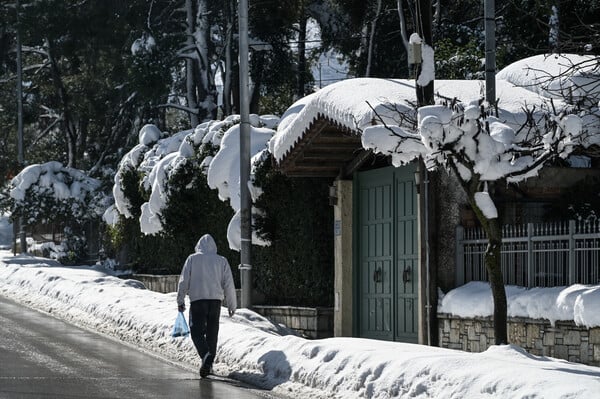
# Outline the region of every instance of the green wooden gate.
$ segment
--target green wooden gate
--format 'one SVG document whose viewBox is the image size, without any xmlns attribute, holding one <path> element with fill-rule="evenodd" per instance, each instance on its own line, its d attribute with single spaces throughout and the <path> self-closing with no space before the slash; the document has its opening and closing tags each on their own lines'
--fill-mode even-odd
<svg viewBox="0 0 600 399">
<path fill-rule="evenodd" d="M 418 311 L 417 307 L 418 273 L 417 199 L 414 181 L 415 166 L 411 165 L 399 168 L 390 167 L 357 173 L 355 180 L 355 202 L 357 211 L 355 215 L 355 238 L 354 253 L 358 270 L 355 281 L 357 296 L 357 332 L 360 337 L 407 342 L 418 342 Z"/>
</svg>

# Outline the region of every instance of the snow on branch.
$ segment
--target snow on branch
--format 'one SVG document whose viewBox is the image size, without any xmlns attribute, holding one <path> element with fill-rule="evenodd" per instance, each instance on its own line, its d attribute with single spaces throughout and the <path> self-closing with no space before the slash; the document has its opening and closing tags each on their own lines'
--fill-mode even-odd
<svg viewBox="0 0 600 399">
<path fill-rule="evenodd" d="M 474 179 L 481 182 L 505 179 L 511 182 L 518 182 L 536 175 L 546 161 L 553 157 L 567 158 L 578 144 L 584 130 L 581 118 L 573 114 L 547 115 L 544 125 L 540 127 L 536 125 L 523 126 L 518 132 L 489 113 L 488 106 L 479 99 L 465 106 L 455 102 L 451 105 L 435 105 L 418 108 L 418 133 L 411 133 L 398 126 L 378 125 L 366 128 L 362 137 L 363 147 L 391 156 L 393 165 L 399 166 L 421 157 L 431 170 L 441 167 L 455 171 L 464 184 Z"/>
</svg>

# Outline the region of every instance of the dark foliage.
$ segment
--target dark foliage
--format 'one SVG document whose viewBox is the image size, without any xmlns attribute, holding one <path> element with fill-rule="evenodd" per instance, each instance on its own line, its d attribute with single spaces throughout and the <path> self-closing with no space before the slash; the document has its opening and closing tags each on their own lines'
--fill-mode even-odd
<svg viewBox="0 0 600 399">
<path fill-rule="evenodd" d="M 211 234 L 215 240 L 219 254 L 227 258 L 232 269 L 235 281 L 239 281 L 238 274 L 239 254 L 229 248 L 227 237 L 227 226 L 233 215 L 233 211 L 228 203 L 221 201 L 218 197 L 217 191 L 209 188 L 206 177 L 195 164 L 189 163 L 170 179 L 170 187 L 179 188 L 171 192 L 167 208 L 163 212 L 163 223 L 165 240 L 170 243 L 168 250 L 169 254 L 168 271 L 179 273 L 184 262 L 188 255 L 193 252 L 198 239 L 205 234 Z M 189 186 L 184 183 L 192 181 Z"/>
<path fill-rule="evenodd" d="M 549 206 L 546 216 L 547 220 L 561 220 L 570 219 L 590 222 L 595 221 L 600 217 L 600 178 L 590 176 L 574 184 L 568 189 L 555 201 Z"/>
<path fill-rule="evenodd" d="M 259 234 L 271 242 L 270 246 L 256 248 L 253 254 L 255 271 L 254 275 L 256 288 L 264 294 L 267 303 L 275 305 L 331 306 L 333 302 L 333 216 L 328 201 L 328 180 L 311 178 L 288 178 L 272 168 L 268 160 L 257 172 L 255 183 L 262 187 L 264 192 L 255 205 L 264 212 L 261 216 L 255 216 L 255 223 Z"/>
<path fill-rule="evenodd" d="M 227 238 L 227 227 L 233 213 L 229 205 L 219 199 L 216 190 L 209 189 L 205 176 L 199 169 L 199 163 L 190 161 L 171 177 L 169 187 L 173 188 L 167 206 L 163 211 L 162 220 L 164 231 L 157 235 L 145 235 L 140 231 L 139 220 L 141 206 L 150 194 L 141 189 L 139 176 L 132 170 L 123 174 L 123 190 L 131 205 L 132 218 L 128 219 L 122 218 L 120 223 L 113 229 L 111 246 L 125 252 L 124 262 L 129 264 L 137 273 L 170 274 L 178 274 L 187 256 L 194 252 L 195 245 L 200 237 L 208 232 L 215 240 L 219 253 L 227 258 L 237 281 L 239 257 L 238 253 L 229 249 Z"/>
</svg>

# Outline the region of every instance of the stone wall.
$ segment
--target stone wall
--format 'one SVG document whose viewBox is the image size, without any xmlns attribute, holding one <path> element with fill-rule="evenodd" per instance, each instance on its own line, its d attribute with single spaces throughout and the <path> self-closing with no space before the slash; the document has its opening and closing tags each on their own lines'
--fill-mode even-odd
<svg viewBox="0 0 600 399">
<path fill-rule="evenodd" d="M 316 339 L 331 337 L 333 336 L 334 315 L 333 308 L 315 308 L 284 306 L 277 306 L 255 305 L 251 308 L 258 313 L 266 317 L 275 323 L 279 323 L 298 332 L 301 335 L 307 338 Z M 128 277 L 142 282 L 147 289 L 152 291 L 164 293 L 176 292 L 179 278 L 179 275 L 158 275 L 136 274 Z M 241 290 L 236 290 L 238 307 L 241 307 Z"/>
<path fill-rule="evenodd" d="M 306 338 L 316 339 L 333 337 L 333 308 L 315 308 L 282 306 L 275 306 L 255 305 L 252 310 L 266 317 L 273 322 L 282 324 L 296 331 Z"/>
<path fill-rule="evenodd" d="M 176 292 L 178 284 L 179 279 L 179 275 L 158 275 L 140 274 L 136 274 L 128 277 L 139 281 L 143 283 L 145 287 L 149 290 L 157 292 L 164 293 Z"/>
<path fill-rule="evenodd" d="M 552 357 L 595 366 L 600 366 L 600 327 L 590 328 L 578 326 L 570 321 L 557 321 L 553 327 L 547 320 L 519 318 L 509 318 L 508 325 L 508 338 L 510 343 L 517 345 L 534 355 Z M 491 317 L 481 318 L 460 318 L 446 314 L 438 314 L 439 328 L 439 343 L 441 347 L 472 352 L 482 352 L 494 343 L 493 321 Z"/>
</svg>

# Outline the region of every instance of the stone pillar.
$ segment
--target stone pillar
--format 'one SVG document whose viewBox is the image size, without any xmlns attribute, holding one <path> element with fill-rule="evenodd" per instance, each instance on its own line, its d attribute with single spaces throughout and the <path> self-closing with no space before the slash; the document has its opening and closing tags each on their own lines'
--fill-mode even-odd
<svg viewBox="0 0 600 399">
<path fill-rule="evenodd" d="M 338 337 L 343 336 L 352 336 L 353 330 L 353 270 L 352 263 L 353 259 L 352 242 L 353 239 L 352 228 L 353 211 L 352 180 L 336 180 L 335 185 L 337 198 L 337 202 L 334 206 L 334 243 L 335 265 L 334 290 L 334 336 Z"/>
</svg>

